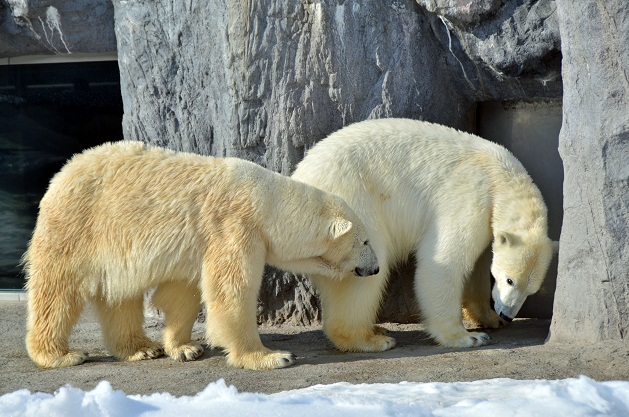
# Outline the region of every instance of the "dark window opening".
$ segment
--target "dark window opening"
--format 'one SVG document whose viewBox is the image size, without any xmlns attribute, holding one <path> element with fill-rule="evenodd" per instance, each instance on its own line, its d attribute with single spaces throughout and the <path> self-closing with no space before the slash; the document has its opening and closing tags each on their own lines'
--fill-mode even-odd
<svg viewBox="0 0 629 417">
<path fill-rule="evenodd" d="M 73 154 L 104 142 L 120 140 L 122 136 L 121 124 L 123 112 L 117 61 L 0 66 L 0 289 L 21 289 L 25 283 L 20 262 L 36 221 L 39 202 L 46 190 L 51 178 Z"/>
</svg>

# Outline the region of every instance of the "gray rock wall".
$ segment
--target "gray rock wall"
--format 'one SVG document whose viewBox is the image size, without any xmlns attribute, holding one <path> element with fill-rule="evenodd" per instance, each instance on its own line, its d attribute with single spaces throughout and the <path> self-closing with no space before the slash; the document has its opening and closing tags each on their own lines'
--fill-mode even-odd
<svg viewBox="0 0 629 417">
<path fill-rule="evenodd" d="M 561 237 L 558 277 L 551 330 L 551 341 L 575 341 L 590 342 L 607 339 L 625 339 L 629 330 L 629 56 L 629 3 L 623 0 L 610 0 L 603 2 L 557 0 L 564 58 L 563 76 L 564 84 L 564 104 L 563 125 L 560 135 L 560 151 L 565 170 L 564 193 L 564 222 Z"/>
<path fill-rule="evenodd" d="M 451 56 L 452 76 L 465 82 L 469 99 L 473 101 L 555 98 L 561 96 L 561 48 L 555 0 L 524 0 L 520 1 L 484 0 L 465 1 L 457 0 L 416 0 L 427 10 L 434 13 L 433 30 Z"/>
<path fill-rule="evenodd" d="M 445 59 L 435 59 L 434 53 L 441 50 L 421 9 L 411 1 L 377 2 L 334 2 L 301 4 L 293 1 L 227 1 L 210 9 L 204 2 L 185 3 L 166 1 L 138 3 L 114 1 L 125 111 L 124 128 L 126 137 L 206 154 L 238 156 L 253 160 L 271 169 L 288 174 L 307 148 L 323 137 L 346 124 L 371 117 L 400 116 L 416 117 L 422 116 L 463 127 L 470 126 L 470 109 L 459 86 L 451 82 Z M 427 100 L 438 96 L 451 96 L 452 100 Z"/>
</svg>

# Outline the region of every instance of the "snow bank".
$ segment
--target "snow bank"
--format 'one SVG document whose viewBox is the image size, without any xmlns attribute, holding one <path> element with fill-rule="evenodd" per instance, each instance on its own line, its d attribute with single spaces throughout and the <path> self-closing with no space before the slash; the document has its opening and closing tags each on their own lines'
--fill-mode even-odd
<svg viewBox="0 0 629 417">
<path fill-rule="evenodd" d="M 235 387 L 226 385 L 222 380 L 209 384 L 206 389 L 194 396 L 175 397 L 167 393 L 158 393 L 150 395 L 127 395 L 121 391 L 113 390 L 109 382 L 102 381 L 92 390 L 87 392 L 68 386 L 61 388 L 54 394 L 32 393 L 25 389 L 0 396 L 0 416 L 127 417 L 214 416 L 226 417 L 237 416 L 275 417 L 344 416 L 454 416 L 458 417 L 479 416 L 498 417 L 523 416 L 585 417 L 590 416 L 629 416 L 629 382 L 598 382 L 583 376 L 578 379 L 522 381 L 507 379 L 496 379 L 471 382 L 447 383 L 351 384 L 343 383 L 316 386 L 269 395 L 249 393 L 239 393 Z"/>
</svg>

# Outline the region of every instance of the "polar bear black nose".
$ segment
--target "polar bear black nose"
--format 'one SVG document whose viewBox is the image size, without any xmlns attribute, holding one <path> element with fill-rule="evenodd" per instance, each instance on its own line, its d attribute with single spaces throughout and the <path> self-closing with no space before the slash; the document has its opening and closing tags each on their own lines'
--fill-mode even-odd
<svg viewBox="0 0 629 417">
<path fill-rule="evenodd" d="M 376 269 L 371 270 L 364 268 L 357 267 L 356 269 L 355 267 L 354 274 L 357 276 L 364 277 L 378 274 L 379 270 L 379 267 L 374 268 Z"/>
<path fill-rule="evenodd" d="M 512 322 L 513 320 L 513 318 L 509 317 L 503 313 L 501 312 L 499 315 L 500 317 L 508 322 Z"/>
</svg>

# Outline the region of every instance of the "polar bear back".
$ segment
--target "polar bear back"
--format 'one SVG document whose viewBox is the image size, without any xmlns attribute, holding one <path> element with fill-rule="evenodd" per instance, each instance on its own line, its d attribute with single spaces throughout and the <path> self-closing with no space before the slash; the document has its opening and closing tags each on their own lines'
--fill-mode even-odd
<svg viewBox="0 0 629 417">
<path fill-rule="evenodd" d="M 99 291 L 110 300 L 121 299 L 150 287 L 166 278 L 196 282 L 200 279 L 201 264 L 210 244 L 217 248 L 243 244 L 257 230 L 269 250 L 288 256 L 301 256 L 300 252 L 309 249 L 303 242 L 313 236 L 322 237 L 327 230 L 322 221 L 322 209 L 329 198 L 342 201 L 337 197 L 265 169 L 250 162 L 235 158 L 216 158 L 152 147 L 139 142 L 116 142 L 98 146 L 75 156 L 52 179 L 48 190 L 40 204 L 40 213 L 31 246 L 25 257 L 27 268 L 44 267 L 59 255 L 72 259 L 63 266 L 71 269 L 62 273 L 84 283 L 81 287 L 92 297 Z M 47 254 L 51 259 L 30 259 L 30 253 Z M 339 207 L 339 216 L 346 207 Z"/>
<path fill-rule="evenodd" d="M 66 257 L 72 257 L 74 261 L 65 263 L 65 268 L 73 268 L 66 275 L 84 283 L 83 288 L 91 295 L 100 292 L 110 300 L 121 299 L 131 294 L 140 292 L 167 276 L 196 282 L 199 278 L 201 260 L 211 234 L 197 232 L 207 227 L 206 222 L 220 222 L 224 216 L 217 212 L 214 219 L 205 219 L 200 212 L 208 202 L 214 202 L 216 207 L 225 207 L 226 214 L 233 205 L 241 205 L 255 197 L 250 188 L 239 186 L 240 178 L 231 174 L 230 161 L 170 151 L 162 148 L 153 148 L 139 142 L 118 142 L 105 144 L 76 155 L 52 179 L 48 190 L 40 204 L 40 214 L 32 245 L 47 245 L 47 249 L 32 248 L 28 253 L 50 253 L 62 247 Z M 247 210 L 240 211 L 244 221 L 248 215 L 253 218 L 253 205 Z M 39 238 L 45 229 L 47 236 L 55 236 L 55 243 Z"/>
<path fill-rule="evenodd" d="M 405 119 L 379 119 L 361 122 L 348 126 L 320 141 L 297 167 L 293 177 L 342 196 L 365 222 L 371 233 L 381 235 L 381 241 L 386 243 L 386 252 L 394 258 L 404 257 L 414 249 L 418 236 L 422 236 L 428 222 L 448 222 L 452 216 L 486 217 L 489 232 L 489 217 L 492 204 L 492 185 L 499 181 L 504 181 L 505 177 L 526 175 L 526 171 L 519 161 L 505 148 L 470 134 L 432 123 Z"/>
</svg>

